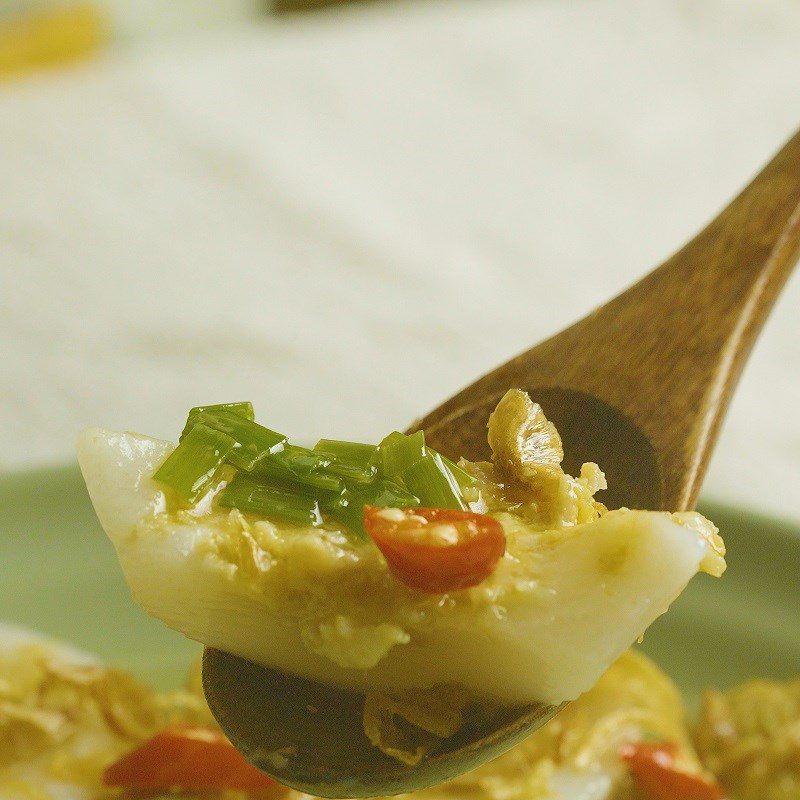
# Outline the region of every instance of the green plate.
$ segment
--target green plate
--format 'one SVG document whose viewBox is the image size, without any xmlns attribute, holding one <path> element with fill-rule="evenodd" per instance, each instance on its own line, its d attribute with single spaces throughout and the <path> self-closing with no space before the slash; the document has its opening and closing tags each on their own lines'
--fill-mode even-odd
<svg viewBox="0 0 800 800">
<path fill-rule="evenodd" d="M 122 577 L 114 549 L 98 523 L 77 466 L 20 473 L 0 478 L 0 620 L 32 628 L 100 656 L 104 661 L 130 669 L 140 678 L 162 689 L 178 687 L 201 648 L 149 617 L 133 602 Z"/>
<path fill-rule="evenodd" d="M 128 668 L 143 679 L 161 688 L 178 686 L 200 648 L 145 616 L 131 601 L 111 546 L 96 521 L 79 472 L 74 466 L 0 477 L 0 619 L 27 626 L 70 642 L 115 664 Z M 729 569 L 721 581 L 699 575 L 667 614 L 650 628 L 642 647 L 676 679 L 692 703 L 707 685 L 725 687 L 754 676 L 782 678 L 800 674 L 800 527 L 728 507 L 706 504 L 702 510 L 719 525 L 729 549 Z"/>
</svg>

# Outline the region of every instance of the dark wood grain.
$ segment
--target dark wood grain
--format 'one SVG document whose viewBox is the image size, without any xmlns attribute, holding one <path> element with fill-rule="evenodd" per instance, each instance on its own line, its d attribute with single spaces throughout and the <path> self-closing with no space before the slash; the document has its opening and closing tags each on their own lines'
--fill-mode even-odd
<svg viewBox="0 0 800 800">
<path fill-rule="evenodd" d="M 681 510 L 693 507 L 731 394 L 753 344 L 800 251 L 800 134 L 796 134 L 743 192 L 718 217 L 671 258 L 632 287 L 569 328 L 506 363 L 457 394 L 415 425 L 424 428 L 432 444 L 450 455 L 486 456 L 486 421 L 491 408 L 509 387 L 528 389 L 558 425 L 573 466 L 590 457 L 606 469 L 613 494 L 605 498 L 610 504 Z"/>
</svg>

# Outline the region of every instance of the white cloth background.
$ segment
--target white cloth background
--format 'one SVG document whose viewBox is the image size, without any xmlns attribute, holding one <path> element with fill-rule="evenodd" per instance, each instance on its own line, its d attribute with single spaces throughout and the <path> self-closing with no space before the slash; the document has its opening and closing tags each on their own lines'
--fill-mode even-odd
<svg viewBox="0 0 800 800">
<path fill-rule="evenodd" d="M 506 0 L 366 6 L 246 28 L 201 41 L 174 43 L 0 89 L 0 468 L 9 470 L 70 460 L 75 429 L 91 423 L 173 437 L 190 405 L 252 398 L 263 421 L 303 442 L 322 435 L 370 439 L 407 422 L 483 372 L 580 316 L 668 255 L 722 206 L 800 123 L 800 2 L 693 0 L 567 2 Z M 746 371 L 709 474 L 705 495 L 800 518 L 800 339 L 797 322 L 800 277 L 783 296 Z"/>
</svg>

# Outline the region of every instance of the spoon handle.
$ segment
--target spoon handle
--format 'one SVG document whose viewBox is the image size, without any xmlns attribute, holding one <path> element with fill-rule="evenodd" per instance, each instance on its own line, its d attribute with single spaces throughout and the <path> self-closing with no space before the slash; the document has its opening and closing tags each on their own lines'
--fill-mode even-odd
<svg viewBox="0 0 800 800">
<path fill-rule="evenodd" d="M 662 497 L 663 507 L 680 509 L 693 507 L 726 408 L 748 355 L 778 295 L 800 255 L 800 135 L 798 131 L 759 174 L 705 229 L 662 265 L 624 293 L 574 327 L 575 345 L 602 331 L 603 338 L 584 350 L 584 358 L 605 360 L 593 383 L 598 394 L 628 415 L 650 438 L 656 452 L 661 455 Z M 583 379 L 592 374 L 591 368 L 580 372 Z"/>
<path fill-rule="evenodd" d="M 417 424 L 437 432 L 443 442 L 453 437 L 469 416 L 485 418 L 486 411 L 509 387 L 520 386 L 547 397 L 547 389 L 593 396 L 620 412 L 650 440 L 660 477 L 655 506 L 676 511 L 692 507 L 732 391 L 756 337 L 800 253 L 800 135 L 796 134 L 738 197 L 682 249 L 632 287 L 575 324 L 478 380 Z"/>
<path fill-rule="evenodd" d="M 661 461 L 664 506 L 678 509 L 693 507 L 727 406 L 748 355 L 778 295 L 800 255 L 800 133 L 796 134 L 738 197 L 700 233 L 660 267 L 579 325 L 578 339 L 598 329 L 607 331 L 601 350 L 612 359 L 604 371 L 606 380 L 612 383 L 615 373 L 635 379 L 618 381 L 615 390 L 610 387 L 615 405 L 631 417 L 649 436 Z"/>
</svg>

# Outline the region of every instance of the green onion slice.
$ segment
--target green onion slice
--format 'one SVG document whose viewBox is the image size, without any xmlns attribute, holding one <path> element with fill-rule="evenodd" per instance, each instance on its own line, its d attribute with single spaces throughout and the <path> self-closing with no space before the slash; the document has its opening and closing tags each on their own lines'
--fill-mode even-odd
<svg viewBox="0 0 800 800">
<path fill-rule="evenodd" d="M 332 460 L 329 456 L 301 446 L 287 444 L 281 452 L 281 456 L 285 463 L 293 469 L 299 471 L 318 470 L 327 468 L 330 464 Z"/>
<path fill-rule="evenodd" d="M 375 486 L 366 491 L 358 491 L 365 503 L 379 507 L 407 508 L 421 505 L 419 498 L 398 484 L 386 480 L 377 482 Z"/>
<path fill-rule="evenodd" d="M 287 444 L 282 451 L 273 455 L 268 455 L 260 459 L 254 466 L 251 474 L 268 482 L 276 482 L 280 484 L 295 484 L 292 488 L 307 494 L 314 489 L 330 492 L 339 492 L 342 488 L 342 482 L 337 476 L 327 471 L 328 459 L 305 448 Z"/>
<path fill-rule="evenodd" d="M 333 461 L 327 469 L 329 473 L 338 477 L 347 482 L 362 485 L 371 483 L 377 476 L 377 467 L 363 468 L 344 463 Z"/>
<path fill-rule="evenodd" d="M 421 505 L 428 507 L 465 510 L 466 506 L 463 501 L 458 483 L 447 467 L 438 453 L 429 450 L 425 457 L 408 467 L 403 473 L 403 480 L 408 490 L 419 498 Z"/>
<path fill-rule="evenodd" d="M 368 538 L 363 526 L 363 513 L 364 501 L 345 488 L 337 497 L 323 501 L 321 508 L 326 517 L 331 517 L 343 525 L 358 538 L 364 539 Z"/>
<path fill-rule="evenodd" d="M 372 485 L 345 488 L 338 496 L 322 501 L 322 510 L 328 515 L 347 526 L 352 532 L 362 538 L 368 538 L 363 526 L 364 504 L 385 507 L 409 508 L 419 506 L 420 502 L 418 498 L 396 483 L 384 480 L 376 480 Z"/>
<path fill-rule="evenodd" d="M 330 463 L 327 468 L 330 473 L 347 481 L 362 484 L 369 483 L 374 480 L 377 474 L 378 448 L 373 445 L 339 440 L 322 439 L 314 446 L 314 451 L 330 458 Z"/>
<path fill-rule="evenodd" d="M 197 420 L 198 415 L 205 412 L 228 411 L 236 414 L 252 421 L 255 419 L 253 404 L 249 401 L 194 407 L 189 411 L 188 418 L 180 438 L 182 440 L 193 426 Z"/>
<path fill-rule="evenodd" d="M 320 526 L 322 521 L 317 501 L 312 497 L 296 494 L 274 486 L 267 485 L 254 476 L 239 472 L 217 497 L 218 504 L 222 507 L 234 508 L 246 513 L 252 513 L 268 518 L 274 518 L 293 523 L 299 526 Z"/>
<path fill-rule="evenodd" d="M 235 442 L 233 438 L 225 433 L 213 429 L 198 422 L 189 430 L 175 449 L 165 460 L 154 474 L 153 479 L 168 487 L 181 499 L 192 504 L 206 491 L 220 467 L 234 450 Z"/>
<path fill-rule="evenodd" d="M 337 460 L 364 468 L 371 466 L 374 462 L 377 449 L 374 445 L 340 440 L 320 439 L 314 447 L 315 452 L 323 453 L 332 457 Z"/>
<path fill-rule="evenodd" d="M 286 441 L 286 437 L 236 413 L 224 409 L 217 411 L 206 411 L 196 415 L 197 422 L 227 434 L 233 438 L 236 445 L 227 458 L 228 463 L 237 468 L 248 472 L 251 471 L 260 458 L 280 452 L 283 448 Z"/>
<path fill-rule="evenodd" d="M 395 478 L 402 475 L 409 468 L 426 457 L 427 451 L 425 441 L 424 432 L 420 430 L 414 434 L 409 436 L 396 431 L 384 438 L 379 446 L 383 474 L 389 478 Z"/>
</svg>

